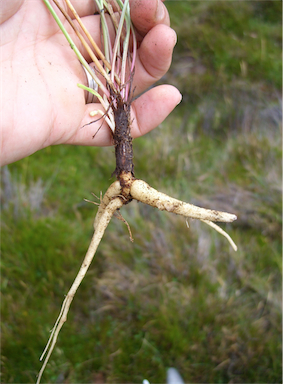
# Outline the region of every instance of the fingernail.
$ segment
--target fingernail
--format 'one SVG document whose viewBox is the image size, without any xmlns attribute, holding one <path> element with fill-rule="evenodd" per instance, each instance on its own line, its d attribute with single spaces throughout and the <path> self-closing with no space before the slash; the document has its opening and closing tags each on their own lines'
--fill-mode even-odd
<svg viewBox="0 0 283 384">
<path fill-rule="evenodd" d="M 165 15 L 165 7 L 161 1 L 159 0 L 158 0 L 156 14 L 156 21 L 160 21 L 163 20 L 163 19 Z"/>
</svg>

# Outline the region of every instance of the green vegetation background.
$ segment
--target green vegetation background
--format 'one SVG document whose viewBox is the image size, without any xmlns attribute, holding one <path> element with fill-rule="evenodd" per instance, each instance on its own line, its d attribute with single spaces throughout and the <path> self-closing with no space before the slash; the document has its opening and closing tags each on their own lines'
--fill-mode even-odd
<svg viewBox="0 0 283 384">
<path fill-rule="evenodd" d="M 136 175 L 158 189 L 178 198 L 207 207 L 235 212 L 238 216 L 237 222 L 223 226 L 237 243 L 239 250 L 235 253 L 224 238 L 202 223 L 190 220 L 188 229 L 185 220 L 134 202 L 123 208 L 122 213 L 131 227 L 135 243 L 130 242 L 126 226 L 115 218 L 111 222 L 88 274 L 78 291 L 42 381 L 52 383 L 141 383 L 145 377 L 152 383 L 165 382 L 167 368 L 174 365 L 188 383 L 281 383 L 281 53 L 281 1 L 167 1 L 173 25 L 179 35 L 171 70 L 162 81 L 177 85 L 183 94 L 183 102 L 159 128 L 134 142 Z M 114 148 L 94 148 L 59 146 L 45 149 L 23 160 L 2 169 L 1 194 L 2 214 L 1 261 L 2 383 L 33 383 L 41 365 L 39 358 L 66 294 L 79 268 L 91 237 L 96 205 L 85 202 L 84 198 L 98 200 L 90 194 L 104 192 L 112 181 L 110 176 L 114 169 Z"/>
</svg>

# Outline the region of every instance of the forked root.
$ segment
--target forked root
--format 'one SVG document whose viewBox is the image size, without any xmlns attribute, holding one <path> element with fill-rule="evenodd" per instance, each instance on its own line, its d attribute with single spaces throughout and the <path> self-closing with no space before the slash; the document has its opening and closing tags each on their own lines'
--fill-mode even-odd
<svg viewBox="0 0 283 384">
<path fill-rule="evenodd" d="M 96 221 L 96 228 L 87 252 L 80 269 L 64 301 L 62 305 L 60 313 L 53 328 L 49 339 L 45 349 L 40 359 L 42 360 L 47 351 L 45 359 L 37 379 L 37 384 L 39 384 L 43 373 L 47 363 L 56 343 L 58 335 L 63 325 L 67 319 L 67 315 L 72 301 L 75 294 L 87 271 L 92 261 L 98 246 L 109 223 L 115 211 L 123 205 L 122 198 L 117 197 L 110 201 L 106 199 L 104 207 L 100 211 L 99 220 Z M 110 189 L 108 196 L 112 193 L 113 189 Z M 115 182 L 109 187 L 111 188 Z"/>
<path fill-rule="evenodd" d="M 88 269 L 92 261 L 98 246 L 109 223 L 113 215 L 117 209 L 121 208 L 124 204 L 133 199 L 144 203 L 151 206 L 189 218 L 199 219 L 212 227 L 228 239 L 234 250 L 237 250 L 236 245 L 225 231 L 211 221 L 233 222 L 237 218 L 235 215 L 227 213 L 198 207 L 173 198 L 152 188 L 144 181 L 132 178 L 123 190 L 119 181 L 114 182 L 108 189 L 101 202 L 94 221 L 94 234 L 83 262 L 79 271 L 62 305 L 60 313 L 52 330 L 50 337 L 40 360 L 46 355 L 43 365 L 38 375 L 37 384 L 39 384 L 44 370 L 56 343 L 58 335 L 63 325 L 67 319 L 67 315 L 74 296 Z"/>
</svg>

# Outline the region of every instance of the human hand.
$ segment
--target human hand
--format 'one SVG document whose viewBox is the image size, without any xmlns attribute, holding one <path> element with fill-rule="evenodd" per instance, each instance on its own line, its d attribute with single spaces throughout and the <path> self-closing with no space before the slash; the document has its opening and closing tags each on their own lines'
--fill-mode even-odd
<svg viewBox="0 0 283 384">
<path fill-rule="evenodd" d="M 68 43 L 42 1 L 22 0 L 2 0 L 0 20 L 2 85 L 1 114 L 1 165 L 11 163 L 50 145 L 63 144 L 98 146 L 113 145 L 111 131 L 104 122 L 100 130 L 101 121 L 84 126 L 93 120 L 89 114 L 92 110 L 101 109 L 100 104 L 86 104 L 84 91 L 76 86 L 78 82 L 87 85 L 86 76 L 82 67 Z M 137 57 L 134 80 L 135 94 L 142 93 L 164 75 L 170 66 L 173 48 L 176 41 L 176 34 L 169 26 L 169 15 L 161 0 L 130 0 L 132 20 L 138 32 L 140 43 Z M 131 133 L 134 138 L 145 134 L 160 124 L 181 100 L 180 92 L 173 86 L 163 85 L 150 89 L 132 103 L 131 115 L 133 120 Z M 95 10 L 94 0 L 73 0 L 73 4 L 93 38 L 100 45 L 100 27 L 99 16 L 93 14 Z M 72 37 L 88 62 L 92 61 L 70 30 Z"/>
</svg>

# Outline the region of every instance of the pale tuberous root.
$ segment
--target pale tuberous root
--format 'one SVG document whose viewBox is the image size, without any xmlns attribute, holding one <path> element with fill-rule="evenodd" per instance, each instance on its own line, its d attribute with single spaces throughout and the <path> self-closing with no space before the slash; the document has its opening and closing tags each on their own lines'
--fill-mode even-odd
<svg viewBox="0 0 283 384">
<path fill-rule="evenodd" d="M 232 222 L 238 218 L 234 214 L 229 213 L 201 208 L 191 204 L 183 202 L 158 191 L 151 187 L 145 182 L 141 180 L 134 180 L 131 187 L 130 193 L 133 198 L 139 201 L 157 208 L 160 210 L 165 210 L 186 217 L 197 219 L 210 221 L 227 222 Z"/>
<path fill-rule="evenodd" d="M 226 238 L 234 250 L 237 251 L 237 246 L 228 234 L 220 227 L 213 222 L 232 222 L 237 219 L 236 215 L 224 212 L 202 208 L 196 206 L 188 203 L 183 202 L 158 191 L 151 187 L 145 182 L 141 180 L 135 180 L 132 185 L 130 194 L 133 198 L 144 203 L 160 209 L 190 218 L 198 219 L 210 226 Z"/>
<path fill-rule="evenodd" d="M 151 187 L 144 181 L 133 178 L 127 188 L 127 192 L 128 198 L 125 198 L 122 188 L 119 181 L 114 182 L 108 189 L 100 203 L 99 208 L 94 221 L 94 233 L 87 252 L 80 269 L 62 305 L 60 313 L 53 328 L 48 342 L 40 360 L 46 355 L 43 365 L 38 376 L 37 383 L 39 383 L 44 370 L 56 343 L 58 335 L 67 318 L 68 311 L 74 296 L 88 269 L 91 263 L 105 231 L 114 213 L 124 205 L 129 199 L 134 199 L 141 202 L 159 209 L 174 213 L 189 218 L 198 219 L 209 225 L 227 238 L 234 250 L 238 249 L 228 234 L 221 228 L 214 223 L 214 221 L 229 222 L 236 220 L 236 216 L 232 214 L 198 207 L 194 205 L 180 201 L 158 191 Z"/>
</svg>

